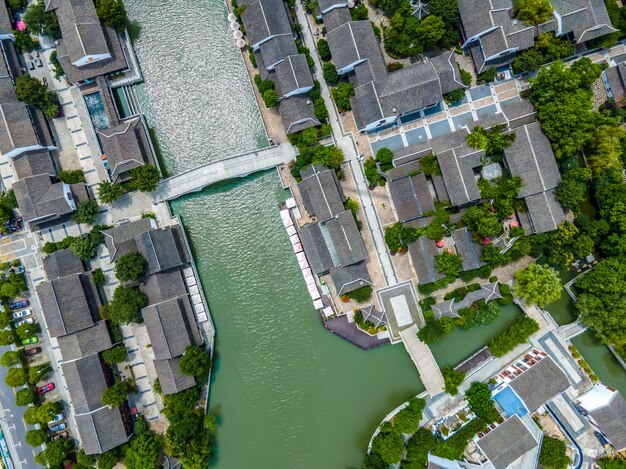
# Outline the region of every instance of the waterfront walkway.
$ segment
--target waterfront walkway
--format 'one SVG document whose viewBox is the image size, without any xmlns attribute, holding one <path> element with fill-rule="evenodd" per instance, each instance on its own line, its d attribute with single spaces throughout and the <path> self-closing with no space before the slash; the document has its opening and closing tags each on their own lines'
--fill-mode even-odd
<svg viewBox="0 0 626 469">
<path fill-rule="evenodd" d="M 418 370 L 421 380 L 425 387 L 428 394 L 432 397 L 436 396 L 444 391 L 444 380 L 441 371 L 434 358 L 428 346 L 417 337 L 417 333 L 419 329 L 416 324 L 399 332 L 406 349 L 412 359 Z"/>
<path fill-rule="evenodd" d="M 156 198 L 158 202 L 173 200 L 187 194 L 200 191 L 209 186 L 222 181 L 247 176 L 253 173 L 270 169 L 290 162 L 296 158 L 296 151 L 290 143 L 286 142 L 281 144 L 224 159 L 207 164 L 165 179 L 160 182 L 156 192 Z"/>
</svg>

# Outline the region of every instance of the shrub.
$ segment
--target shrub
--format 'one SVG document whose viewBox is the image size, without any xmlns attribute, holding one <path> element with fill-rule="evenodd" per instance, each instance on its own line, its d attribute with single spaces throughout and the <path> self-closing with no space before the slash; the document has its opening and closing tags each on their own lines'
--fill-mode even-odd
<svg viewBox="0 0 626 469">
<path fill-rule="evenodd" d="M 446 366 L 443 371 L 443 375 L 445 384 L 445 392 L 451 395 L 456 395 L 458 392 L 458 386 L 463 382 L 466 373 L 462 371 L 458 371 L 449 366 Z"/>
<path fill-rule="evenodd" d="M 57 177 L 59 180 L 67 184 L 76 184 L 85 182 L 85 177 L 83 171 L 79 169 L 74 170 L 64 170 L 59 173 Z"/>
<path fill-rule="evenodd" d="M 463 260 L 461 256 L 456 254 L 453 254 L 447 251 L 445 251 L 440 254 L 435 255 L 435 261 L 436 267 L 438 271 L 444 273 L 449 276 L 453 276 L 458 277 L 462 268 Z"/>
<path fill-rule="evenodd" d="M 497 72 L 495 67 L 491 67 L 477 76 L 477 84 L 479 85 L 489 83 L 494 81 L 497 75 Z"/>
<path fill-rule="evenodd" d="M 322 68 L 323 70 L 323 76 L 326 81 L 331 85 L 335 84 L 339 81 L 339 77 L 338 73 L 334 64 L 329 62 L 323 64 Z"/>
<path fill-rule="evenodd" d="M 472 411 L 481 419 L 485 422 L 491 423 L 499 419 L 499 415 L 491 399 L 491 392 L 488 384 L 475 381 L 471 383 L 471 384 L 465 395 L 465 396 Z"/>
<path fill-rule="evenodd" d="M 440 319 L 428 318 L 427 317 L 425 326 L 420 329 L 417 334 L 418 338 L 423 342 L 428 344 L 440 342 L 442 340 L 451 332 L 455 325 L 453 318 L 444 317 Z"/>
<path fill-rule="evenodd" d="M 105 284 L 106 279 L 104 274 L 101 268 L 98 268 L 92 271 L 92 279 L 95 285 L 97 286 L 101 286 Z"/>
<path fill-rule="evenodd" d="M 459 66 L 458 65 L 462 83 L 466 86 L 470 86 L 472 83 L 472 74 Z"/>
<path fill-rule="evenodd" d="M 330 49 L 328 43 L 325 39 L 320 39 L 317 43 L 317 47 L 318 53 L 322 61 L 328 61 L 332 58 Z"/>
<path fill-rule="evenodd" d="M 383 425 L 380 432 L 374 439 L 372 443 L 372 451 L 380 455 L 381 459 L 388 465 L 400 462 L 404 448 L 404 441 L 401 435 L 400 431 L 392 428 L 388 425 Z"/>
<path fill-rule="evenodd" d="M 98 186 L 98 197 L 102 203 L 111 204 L 119 199 L 124 193 L 124 187 L 120 184 L 115 184 L 108 181 L 101 181 Z"/>
<path fill-rule="evenodd" d="M 566 446 L 565 442 L 559 439 L 544 435 L 538 462 L 547 469 L 565 469 L 572 462 L 566 455 Z"/>
<path fill-rule="evenodd" d="M 58 114 L 59 109 L 57 96 L 55 92 L 48 91 L 48 88 L 38 79 L 26 74 L 17 78 L 15 82 L 15 87 L 16 93 L 19 99 L 29 105 L 41 109 L 45 116 L 50 119 L 55 118 Z"/>
<path fill-rule="evenodd" d="M 102 353 L 102 357 L 105 362 L 110 365 L 118 364 L 122 362 L 126 359 L 127 355 L 127 349 L 123 346 L 119 345 L 107 350 Z"/>
<path fill-rule="evenodd" d="M 110 407 L 119 407 L 125 403 L 127 399 L 127 384 L 122 381 L 116 381 L 113 385 L 109 387 L 103 392 L 102 399 L 103 404 Z"/>
<path fill-rule="evenodd" d="M 364 169 L 365 175 L 368 181 L 370 188 L 373 188 L 377 186 L 383 186 L 385 183 L 385 181 L 378 171 L 375 159 L 370 157 L 365 161 L 364 165 Z"/>
<path fill-rule="evenodd" d="M 465 89 L 463 88 L 459 88 L 457 89 L 452 91 L 445 94 L 444 98 L 447 104 L 451 104 L 459 101 L 465 98 Z"/>
<path fill-rule="evenodd" d="M 279 98 L 277 93 L 273 89 L 265 91 L 262 95 L 262 98 L 264 102 L 265 105 L 268 109 L 276 107 L 278 104 L 278 100 Z"/>
<path fill-rule="evenodd" d="M 65 75 L 65 73 L 58 59 L 57 55 L 57 51 L 55 49 L 50 55 L 50 61 L 53 65 L 54 69 L 54 76 L 57 80 L 61 78 L 61 77 Z"/>
<path fill-rule="evenodd" d="M 149 164 L 144 164 L 144 165 L 134 168 L 130 171 L 131 180 L 129 186 L 133 190 L 138 190 L 141 192 L 152 192 L 156 190 L 160 177 L 159 171 L 155 165 Z"/>
<path fill-rule="evenodd" d="M 350 97 L 354 95 L 354 88 L 352 84 L 348 83 L 341 83 L 336 87 L 331 89 L 331 93 L 339 112 L 345 112 L 351 110 L 351 106 Z"/>
<path fill-rule="evenodd" d="M 440 289 L 444 288 L 455 281 L 457 277 L 451 276 L 447 276 L 443 278 L 434 282 L 429 283 L 425 284 L 418 284 L 418 291 L 423 294 L 430 294 Z"/>
<path fill-rule="evenodd" d="M 7 2 L 10 8 L 15 12 L 22 10 L 27 4 L 27 0 L 8 0 Z"/>
<path fill-rule="evenodd" d="M 504 355 L 515 348 L 518 345 L 523 343 L 534 333 L 539 330 L 539 324 L 533 319 L 524 315 L 508 328 L 505 332 L 491 340 L 488 345 L 491 352 L 494 356 L 499 357 Z"/>
<path fill-rule="evenodd" d="M 498 319 L 500 315 L 500 308 L 497 302 L 493 301 L 486 303 L 484 301 L 479 303 L 478 308 L 468 320 L 464 322 L 463 327 L 465 329 L 470 329 L 477 326 L 482 326 L 490 323 Z"/>
<path fill-rule="evenodd" d="M 346 294 L 348 297 L 358 302 L 358 303 L 362 303 L 367 301 L 371 298 L 372 294 L 372 287 L 368 285 L 361 287 Z"/>
</svg>

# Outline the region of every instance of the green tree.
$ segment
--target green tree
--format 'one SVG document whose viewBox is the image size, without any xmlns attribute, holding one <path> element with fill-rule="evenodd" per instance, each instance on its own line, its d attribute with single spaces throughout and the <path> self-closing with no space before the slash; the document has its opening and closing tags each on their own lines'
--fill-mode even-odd
<svg viewBox="0 0 626 469">
<path fill-rule="evenodd" d="M 453 254 L 447 251 L 442 252 L 442 253 L 435 256 L 435 261 L 436 267 L 438 271 L 452 276 L 458 277 L 460 273 L 462 268 L 463 260 L 461 256 L 456 254 Z"/>
<path fill-rule="evenodd" d="M 116 448 L 106 452 L 99 456 L 97 465 L 98 469 L 113 469 L 117 464 L 120 458 L 120 456 Z"/>
<path fill-rule="evenodd" d="M 404 441 L 399 430 L 393 429 L 387 422 L 381 426 L 381 430 L 372 443 L 372 451 L 380 455 L 383 461 L 387 464 L 396 464 L 400 462 L 404 448 Z"/>
<path fill-rule="evenodd" d="M 124 462 L 127 469 L 157 469 L 160 465 L 160 454 L 162 446 L 162 441 L 161 437 L 150 432 L 145 432 L 132 439 L 125 454 Z"/>
<path fill-rule="evenodd" d="M 359 303 L 363 303 L 367 301 L 371 298 L 372 294 L 372 288 L 369 284 L 364 286 L 347 293 L 347 296 L 352 299 Z"/>
<path fill-rule="evenodd" d="M 301 134 L 302 142 L 308 145 L 309 146 L 314 146 L 318 141 L 318 132 L 316 128 L 315 127 L 311 127 L 302 131 Z"/>
<path fill-rule="evenodd" d="M 514 323 L 503 333 L 491 340 L 488 345 L 491 352 L 494 356 L 499 357 L 504 355 L 512 350 L 518 345 L 526 342 L 531 335 L 539 330 L 539 326 L 538 323 L 528 316 L 524 315 Z"/>
<path fill-rule="evenodd" d="M 331 89 L 331 93 L 334 100 L 337 106 L 339 112 L 345 112 L 351 110 L 351 103 L 350 99 L 354 94 L 354 86 L 350 83 L 345 82 L 337 84 L 339 85 Z"/>
<path fill-rule="evenodd" d="M 613 170 L 620 173 L 623 167 L 621 158 L 620 143 L 625 134 L 620 121 L 613 122 L 600 120 L 593 128 L 591 133 L 591 137 L 587 143 L 586 150 L 586 155 L 589 167 L 596 177 L 607 170 Z"/>
<path fill-rule="evenodd" d="M 262 98 L 263 100 L 265 105 L 268 109 L 276 107 L 278 105 L 279 97 L 275 90 L 271 89 L 266 91 L 262 94 Z"/>
<path fill-rule="evenodd" d="M 10 315 L 3 311 L 1 312 L 0 313 L 0 329 L 5 329 L 9 326 L 10 322 Z"/>
<path fill-rule="evenodd" d="M 0 296 L 10 298 L 17 297 L 23 292 L 27 290 L 27 286 L 23 274 L 16 274 L 11 274 L 8 278 L 1 282 L 0 291 Z"/>
<path fill-rule="evenodd" d="M 18 338 L 23 340 L 33 336 L 41 332 L 41 328 L 38 323 L 28 324 L 30 323 L 24 323 L 16 328 L 15 332 Z"/>
<path fill-rule="evenodd" d="M 407 434 L 411 434 L 415 432 L 419 426 L 422 417 L 422 413 L 425 406 L 425 400 L 420 398 L 413 397 L 408 402 L 408 406 L 398 412 L 393 420 L 393 427 L 402 433 Z"/>
<path fill-rule="evenodd" d="M 30 30 L 39 35 L 51 36 L 54 39 L 61 39 L 61 31 L 57 20 L 56 15 L 53 11 L 47 12 L 45 5 L 43 0 L 39 0 L 29 6 L 22 18 Z"/>
<path fill-rule="evenodd" d="M 106 280 L 106 278 L 101 268 L 97 268 L 92 271 L 92 277 L 93 281 L 96 286 L 101 286 L 105 284 Z"/>
<path fill-rule="evenodd" d="M 104 310 L 106 318 L 117 324 L 123 324 L 137 322 L 140 312 L 143 307 L 147 306 L 148 302 L 147 297 L 137 289 L 131 286 L 118 286 L 114 293 L 113 299 Z"/>
<path fill-rule="evenodd" d="M 330 48 L 327 41 L 324 39 L 320 39 L 317 43 L 317 47 L 318 53 L 322 61 L 327 61 L 331 59 L 331 53 Z"/>
<path fill-rule="evenodd" d="M 537 305 L 542 307 L 559 299 L 563 290 L 558 273 L 556 270 L 546 265 L 541 265 L 534 263 L 514 274 L 514 294 L 519 297 L 528 305 Z"/>
<path fill-rule="evenodd" d="M 433 48 L 446 32 L 445 25 L 442 19 L 434 15 L 430 15 L 420 21 L 416 33 L 416 38 L 419 43 L 421 43 L 422 47 L 426 50 Z"/>
<path fill-rule="evenodd" d="M 352 20 L 354 21 L 358 21 L 367 20 L 368 18 L 368 11 L 367 7 L 364 2 L 359 4 L 359 5 L 354 8 L 353 7 L 350 11 Z"/>
<path fill-rule="evenodd" d="M 28 370 L 28 380 L 29 384 L 34 385 L 43 380 L 52 372 L 52 368 L 49 362 L 43 364 L 34 366 L 30 366 Z"/>
<path fill-rule="evenodd" d="M 17 30 L 13 30 L 12 33 L 15 38 L 15 45 L 23 52 L 30 52 L 39 49 L 40 47 L 39 41 L 37 40 L 26 30 L 21 31 Z"/>
<path fill-rule="evenodd" d="M 364 172 L 369 184 L 370 188 L 373 188 L 377 186 L 383 186 L 385 183 L 385 181 L 379 173 L 377 167 L 375 159 L 370 157 L 365 161 L 364 166 Z"/>
<path fill-rule="evenodd" d="M 115 274 L 119 281 L 135 281 L 144 274 L 147 267 L 147 260 L 137 251 L 131 251 L 121 256 L 116 263 L 115 268 Z"/>
<path fill-rule="evenodd" d="M 74 170 L 64 170 L 60 172 L 57 176 L 59 180 L 67 184 L 76 184 L 85 182 L 85 177 L 83 171 L 79 169 Z"/>
<path fill-rule="evenodd" d="M 592 176 L 590 168 L 572 168 L 564 173 L 562 180 L 556 189 L 555 194 L 557 199 L 564 208 L 571 210 L 575 213 L 580 213 L 581 206 L 586 198 L 587 192 L 587 185 Z"/>
<path fill-rule="evenodd" d="M 49 441 L 48 435 L 46 431 L 42 429 L 36 430 L 28 430 L 26 433 L 26 441 L 30 446 L 36 447 L 41 445 Z"/>
<path fill-rule="evenodd" d="M 63 408 L 61 402 L 57 401 L 55 402 L 49 401 L 45 401 L 42 405 L 36 408 L 36 416 L 37 422 L 42 424 L 46 424 L 50 422 L 54 416 L 62 412 Z"/>
<path fill-rule="evenodd" d="M 490 423 L 499 419 L 499 415 L 491 399 L 491 392 L 487 384 L 476 381 L 471 383 L 471 384 L 465 395 L 465 396 L 472 411 L 485 422 Z"/>
<path fill-rule="evenodd" d="M 27 375 L 26 371 L 22 368 L 10 368 L 5 379 L 6 384 L 11 387 L 18 387 L 22 386 L 27 383 Z"/>
<path fill-rule="evenodd" d="M 497 320 L 500 315 L 501 310 L 497 302 L 493 301 L 488 303 L 480 302 L 476 310 L 469 319 L 466 320 L 463 324 L 463 329 L 470 329 L 473 327 L 485 325 Z"/>
<path fill-rule="evenodd" d="M 55 49 L 50 55 L 50 61 L 52 64 L 54 68 L 54 76 L 57 80 L 61 78 L 61 77 L 65 75 L 65 73 L 58 59 L 57 52 Z"/>
<path fill-rule="evenodd" d="M 45 116 L 50 119 L 55 118 L 58 114 L 59 109 L 57 96 L 55 92 L 48 91 L 47 86 L 37 79 L 27 74 L 23 74 L 15 80 L 16 93 L 19 99 L 29 105 L 41 109 Z"/>
<path fill-rule="evenodd" d="M 138 190 L 141 192 L 152 192 L 156 190 L 160 177 L 158 169 L 153 164 L 144 164 L 144 165 L 131 169 L 131 178 L 130 187 L 134 190 Z"/>
<path fill-rule="evenodd" d="M 95 238 L 89 234 L 71 239 L 71 244 L 69 244 L 69 249 L 79 258 L 84 261 L 87 261 L 92 258 L 96 255 L 96 250 L 97 244 Z"/>
<path fill-rule="evenodd" d="M 323 64 L 322 68 L 323 70 L 323 76 L 326 81 L 331 85 L 335 84 L 339 81 L 339 77 L 338 73 L 334 64 L 329 62 Z"/>
<path fill-rule="evenodd" d="M 12 330 L 0 330 L 0 344 L 1 346 L 5 346 L 13 344 L 16 340 L 16 336 Z"/>
<path fill-rule="evenodd" d="M 26 388 L 16 391 L 16 404 L 19 406 L 27 406 L 36 402 L 37 402 L 37 396 L 34 391 L 30 388 Z"/>
<path fill-rule="evenodd" d="M 126 359 L 127 355 L 127 351 L 125 347 L 120 345 L 107 350 L 102 352 L 102 356 L 105 362 L 109 365 L 114 365 L 122 362 Z"/>
<path fill-rule="evenodd" d="M 86 455 L 84 449 L 80 449 L 76 454 L 76 469 L 90 469 L 96 467 L 96 460 L 95 456 L 90 455 Z"/>
<path fill-rule="evenodd" d="M 211 368 L 211 360 L 209 354 L 203 347 L 197 346 L 188 346 L 179 362 L 180 372 L 188 376 L 193 376 L 197 378 L 205 378 L 208 374 Z"/>
<path fill-rule="evenodd" d="M 11 367 L 16 365 L 21 362 L 23 355 L 23 350 L 13 351 L 8 350 L 4 353 L 0 359 L 0 364 L 5 367 Z"/>
<path fill-rule="evenodd" d="M 124 189 L 122 185 L 118 184 L 111 183 L 110 181 L 101 181 L 98 186 L 98 196 L 101 202 L 107 204 L 111 204 L 119 199 L 124 193 Z"/>
<path fill-rule="evenodd" d="M 114 408 L 119 407 L 124 404 L 127 400 L 127 384 L 122 381 L 117 381 L 111 386 L 107 387 L 103 393 L 102 397 L 102 401 L 104 405 Z"/>
<path fill-rule="evenodd" d="M 451 395 L 456 395 L 458 392 L 458 386 L 463 382 L 466 373 L 462 371 L 458 371 L 449 366 L 446 366 L 443 371 L 443 374 L 445 386 L 445 392 Z"/>
<path fill-rule="evenodd" d="M 38 407 L 36 406 L 30 406 L 25 410 L 24 414 L 24 418 L 25 422 L 29 425 L 35 425 L 39 423 L 40 423 L 37 412 L 38 412 Z"/>
<path fill-rule="evenodd" d="M 520 0 L 517 6 L 515 15 L 519 19 L 523 21 L 524 23 L 537 26 L 551 20 L 554 9 L 549 0 Z"/>
<path fill-rule="evenodd" d="M 123 31 L 125 29 L 127 21 L 127 16 L 124 5 L 123 0 L 96 0 L 96 11 L 99 19 L 105 23 L 105 24 L 114 28 L 119 32 Z"/>
<path fill-rule="evenodd" d="M 471 230 L 475 232 L 479 238 L 499 236 L 503 231 L 502 223 L 498 216 L 485 205 L 484 204 L 471 206 L 462 217 L 462 221 L 469 226 Z"/>
<path fill-rule="evenodd" d="M 440 342 L 444 338 L 451 332 L 454 327 L 454 321 L 450 318 L 444 317 L 438 320 L 432 317 L 426 318 L 426 324 L 418 331 L 417 335 L 420 340 L 428 344 Z"/>
<path fill-rule="evenodd" d="M 35 460 L 37 463 L 52 469 L 62 467 L 63 463 L 74 449 L 73 439 L 59 438 L 47 444 L 45 450 L 36 455 Z"/>
<path fill-rule="evenodd" d="M 10 8 L 15 12 L 22 10 L 27 4 L 27 0 L 7 0 L 7 2 Z"/>
<path fill-rule="evenodd" d="M 394 154 L 389 148 L 384 147 L 379 149 L 376 153 L 375 158 L 377 162 L 379 162 L 383 171 L 387 171 L 393 167 L 393 160 Z"/>
<path fill-rule="evenodd" d="M 544 435 L 538 462 L 544 467 L 548 469 L 565 469 L 572 462 L 566 455 L 566 446 L 565 442 L 559 439 Z"/>
<path fill-rule="evenodd" d="M 99 212 L 99 206 L 96 200 L 90 200 L 88 201 L 82 201 L 77 204 L 77 208 L 73 216 L 74 220 L 78 223 L 84 224 L 93 225 L 96 219 Z"/>
</svg>

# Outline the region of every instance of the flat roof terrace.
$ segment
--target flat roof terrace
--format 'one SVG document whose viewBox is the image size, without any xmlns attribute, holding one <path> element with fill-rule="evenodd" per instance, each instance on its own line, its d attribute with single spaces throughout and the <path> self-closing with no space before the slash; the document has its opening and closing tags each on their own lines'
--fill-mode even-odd
<svg viewBox="0 0 626 469">
<path fill-rule="evenodd" d="M 410 280 L 403 283 L 377 290 L 376 293 L 379 303 L 387 316 L 389 324 L 389 331 L 394 342 L 400 340 L 400 331 L 415 324 L 421 327 L 424 325 L 424 320 L 419 308 L 414 286 Z"/>
</svg>

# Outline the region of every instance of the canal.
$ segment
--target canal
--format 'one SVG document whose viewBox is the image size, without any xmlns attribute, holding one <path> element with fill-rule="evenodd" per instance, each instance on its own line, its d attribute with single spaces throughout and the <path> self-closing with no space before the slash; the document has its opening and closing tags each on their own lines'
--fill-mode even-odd
<svg viewBox="0 0 626 469">
<path fill-rule="evenodd" d="M 217 455 L 210 465 L 221 468 L 342 468 L 358 466 L 373 430 L 388 411 L 423 389 L 415 368 L 401 345 L 364 352 L 324 330 L 314 311 L 285 232 L 279 219 L 276 204 L 287 196 L 275 172 L 268 172 L 233 182 L 227 182 L 171 203 L 173 212 L 183 217 L 217 329 L 216 363 L 210 405 L 219 416 Z M 136 49 L 146 82 L 137 89 L 142 108 L 159 144 L 164 170 L 173 174 L 201 164 L 267 145 L 266 137 L 241 56 L 234 46 L 222 0 L 126 0 Z M 506 327 L 519 314 L 514 308 L 504 311 L 497 323 L 468 332 L 458 329 L 434 349 L 434 355 L 441 366 L 457 364 Z"/>
</svg>

